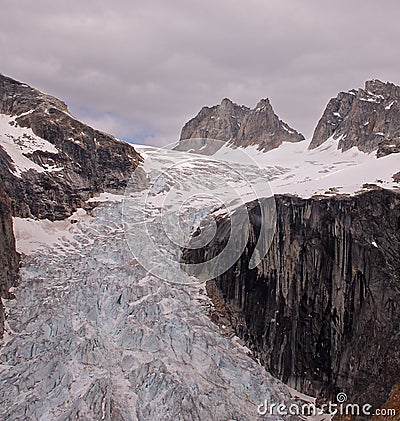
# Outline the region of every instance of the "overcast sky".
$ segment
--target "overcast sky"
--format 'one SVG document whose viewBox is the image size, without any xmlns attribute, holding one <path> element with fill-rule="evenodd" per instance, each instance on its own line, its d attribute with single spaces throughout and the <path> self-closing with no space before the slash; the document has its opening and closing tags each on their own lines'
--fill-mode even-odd
<svg viewBox="0 0 400 421">
<path fill-rule="evenodd" d="M 260 98 L 269 97 L 278 116 L 306 136 L 310 136 L 328 100 L 340 91 L 363 86 L 365 80 L 375 78 L 400 84 L 400 24 L 400 5 L 398 0 L 290 0 L 141 0 L 84 0 L 80 1 L 44 0 L 0 0 L 0 72 L 30 84 L 67 102 L 73 114 L 97 128 L 134 142 L 160 145 L 170 143 L 178 138 L 181 127 L 205 105 L 214 105 L 227 96 L 237 103 L 254 107 Z"/>
</svg>

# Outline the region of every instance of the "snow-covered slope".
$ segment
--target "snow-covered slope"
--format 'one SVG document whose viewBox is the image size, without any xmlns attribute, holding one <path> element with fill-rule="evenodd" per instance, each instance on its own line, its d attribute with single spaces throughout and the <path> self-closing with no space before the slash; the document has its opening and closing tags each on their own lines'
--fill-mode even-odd
<svg viewBox="0 0 400 421">
<path fill-rule="evenodd" d="M 400 171 L 400 153 L 395 153 L 378 159 L 375 152 L 365 153 L 354 147 L 344 152 L 338 149 L 339 140 L 331 138 L 313 150 L 308 150 L 309 140 L 296 143 L 284 143 L 277 149 L 264 153 L 252 147 L 234 149 L 224 146 L 215 154 L 214 158 L 234 162 L 244 162 L 244 156 L 248 155 L 248 165 L 256 165 L 264 169 L 272 190 L 274 194 L 294 194 L 303 197 L 309 197 L 314 195 L 353 194 L 367 188 L 366 184 L 372 184 L 384 188 L 399 188 L 399 183 L 394 181 L 393 175 Z"/>
<path fill-rule="evenodd" d="M 51 167 L 45 164 L 40 165 L 29 159 L 29 155 L 36 151 L 46 152 L 57 155 L 59 152 L 55 146 L 49 142 L 35 135 L 31 129 L 21 127 L 16 122 L 16 117 L 0 114 L 0 145 L 10 157 L 12 162 L 11 172 L 19 178 L 23 172 L 32 169 L 39 173 L 47 171 L 61 170 L 64 168 Z"/>
</svg>

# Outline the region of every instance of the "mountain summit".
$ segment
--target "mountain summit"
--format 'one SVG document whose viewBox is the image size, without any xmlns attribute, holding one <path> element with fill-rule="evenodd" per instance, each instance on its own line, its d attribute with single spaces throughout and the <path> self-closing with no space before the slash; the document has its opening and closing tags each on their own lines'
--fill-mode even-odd
<svg viewBox="0 0 400 421">
<path fill-rule="evenodd" d="M 257 146 L 259 150 L 268 151 L 278 147 L 284 142 L 296 142 L 304 140 L 304 136 L 279 119 L 275 113 L 268 99 L 261 99 L 254 109 L 234 104 L 230 99 L 224 98 L 220 104 L 212 107 L 203 107 L 196 117 L 187 122 L 183 128 L 181 133 L 180 140 L 199 138 L 211 138 L 224 141 L 233 145 L 242 147 L 253 146 Z"/>
<path fill-rule="evenodd" d="M 400 151 L 400 87 L 388 82 L 384 83 L 376 79 L 365 82 L 365 89 L 352 90 L 345 92 L 340 92 L 337 97 L 330 100 L 314 132 L 310 145 L 310 149 L 314 149 L 325 142 L 329 138 L 339 139 L 338 147 L 344 151 L 354 146 L 364 152 L 371 152 L 377 149 L 377 155 L 381 156 Z"/>
</svg>

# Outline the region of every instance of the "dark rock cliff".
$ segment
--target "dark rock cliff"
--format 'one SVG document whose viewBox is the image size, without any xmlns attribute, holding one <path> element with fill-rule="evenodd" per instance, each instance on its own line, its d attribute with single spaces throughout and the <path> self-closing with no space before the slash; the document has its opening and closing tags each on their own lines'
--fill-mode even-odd
<svg viewBox="0 0 400 421">
<path fill-rule="evenodd" d="M 338 147 L 343 150 L 347 150 L 354 146 L 365 152 L 377 151 L 378 156 L 382 156 L 396 152 L 400 152 L 400 87 L 388 82 L 384 83 L 378 80 L 372 80 L 365 83 L 365 89 L 354 90 L 339 93 L 337 97 L 330 100 L 314 132 L 310 147 L 312 149 L 319 146 L 332 136 L 336 139 L 340 138 Z"/>
<path fill-rule="evenodd" d="M 24 171 L 20 177 L 15 176 L 11 159 L 0 145 L 0 174 L 5 191 L 11 199 L 14 214 L 22 217 L 33 216 L 52 220 L 66 218 L 95 193 L 105 191 L 122 192 L 132 173 L 141 162 L 141 157 L 130 144 L 116 140 L 113 136 L 96 130 L 82 123 L 69 114 L 67 106 L 61 101 L 5 76 L 0 75 L 0 113 L 11 116 L 16 116 L 14 124 L 31 129 L 34 134 L 55 146 L 57 152 L 51 152 L 39 149 L 24 155 L 42 168 L 57 168 L 57 170 L 39 172 L 32 170 Z M 17 143 L 26 139 L 13 139 Z"/>
<path fill-rule="evenodd" d="M 10 202 L 0 184 L 0 277 L 0 339 L 3 335 L 3 326 L 5 316 L 1 298 L 11 298 L 9 290 L 16 282 L 19 262 L 19 256 L 15 249 L 15 243 L 12 224 L 12 216 Z"/>
<path fill-rule="evenodd" d="M 220 310 L 223 324 L 231 324 L 233 330 L 254 350 L 254 354 L 267 369 L 290 385 L 306 393 L 332 398 L 339 391 L 347 392 L 350 400 L 357 403 L 369 403 L 379 407 L 387 399 L 392 388 L 400 378 L 400 194 L 379 189 L 351 197 L 334 197 L 323 199 L 276 196 L 277 228 L 270 249 L 258 267 L 249 271 L 248 264 L 259 234 L 260 207 L 250 203 L 250 239 L 242 256 L 232 268 L 216 279 L 208 282 L 208 290 Z M 182 256 L 186 262 L 198 263 L 216 256 L 224 246 L 229 232 L 229 219 L 218 219 L 217 235 L 209 245 L 200 250 L 185 249 Z"/>
<path fill-rule="evenodd" d="M 278 116 L 274 113 L 273 109 L 268 99 L 262 99 L 253 110 L 244 106 L 240 106 L 225 98 L 220 104 L 212 107 L 203 107 L 201 111 L 183 127 L 180 138 L 181 141 L 188 139 L 203 138 L 215 139 L 227 142 L 233 145 L 244 147 L 254 145 L 260 150 L 268 151 L 277 147 L 283 142 L 297 142 L 305 139 L 303 136 L 288 125 L 280 120 Z"/>
</svg>

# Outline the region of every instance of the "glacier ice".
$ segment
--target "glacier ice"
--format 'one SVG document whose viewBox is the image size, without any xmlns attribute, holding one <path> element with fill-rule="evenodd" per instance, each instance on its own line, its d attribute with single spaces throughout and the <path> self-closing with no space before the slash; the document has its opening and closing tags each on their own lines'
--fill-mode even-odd
<svg viewBox="0 0 400 421">
<path fill-rule="evenodd" d="M 123 204 L 117 201 L 103 203 L 93 210 L 93 216 L 69 225 L 57 241 L 34 248 L 24 256 L 19 285 L 14 289 L 15 299 L 5 301 L 8 315 L 5 338 L 0 351 L 0 419 L 5 421 L 30 420 L 111 420 L 115 421 L 240 420 L 267 419 L 257 413 L 257 407 L 266 400 L 277 403 L 293 401 L 291 391 L 281 382 L 273 377 L 251 357 L 249 351 L 213 324 L 208 315 L 210 304 L 202 284 L 183 284 L 166 281 L 147 272 L 134 258 L 128 246 L 123 221 Z M 150 210 L 132 206 L 124 218 L 148 219 L 155 234 L 164 235 L 162 225 Z M 139 202 L 141 192 L 131 193 L 130 200 Z M 269 416 L 270 420 L 299 418 Z M 171 242 L 166 242 L 164 247 L 172 247 Z"/>
</svg>

